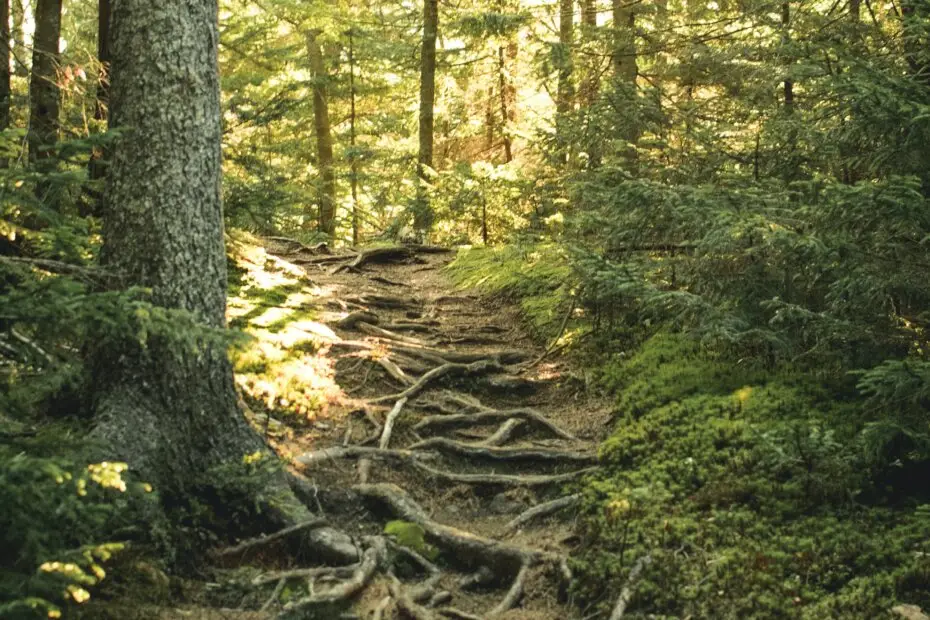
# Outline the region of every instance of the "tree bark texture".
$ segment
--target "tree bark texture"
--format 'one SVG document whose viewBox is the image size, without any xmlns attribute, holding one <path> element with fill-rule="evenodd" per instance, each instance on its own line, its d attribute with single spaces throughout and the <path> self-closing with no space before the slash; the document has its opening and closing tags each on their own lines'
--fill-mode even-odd
<svg viewBox="0 0 930 620">
<path fill-rule="evenodd" d="M 436 48 L 439 18 L 438 9 L 438 0 L 424 0 L 423 19 L 423 33 L 421 53 L 420 95 L 419 118 L 418 191 L 414 214 L 414 228 L 421 233 L 428 232 L 432 225 L 433 215 L 426 186 L 429 178 L 429 171 L 433 166 Z"/>
<path fill-rule="evenodd" d="M 187 311 L 206 327 L 223 328 L 225 321 L 226 269 L 220 189 L 220 95 L 217 65 L 217 0 L 121 0 L 113 5 L 111 28 L 112 44 L 111 126 L 127 131 L 113 149 L 105 194 L 102 265 L 123 275 L 127 286 L 149 287 L 154 305 Z M 103 343 L 90 355 L 94 381 L 95 437 L 106 445 L 110 456 L 126 461 L 139 476 L 155 485 L 166 505 L 187 495 L 211 468 L 266 449 L 260 437 L 249 427 L 238 407 L 231 366 L 224 347 L 203 342 L 191 348 L 155 335 L 143 347 L 136 342 Z M 286 487 L 278 483 L 271 492 L 287 498 Z"/>
<path fill-rule="evenodd" d="M 573 56 L 572 52 L 574 36 L 574 5 L 573 0 L 559 0 L 559 44 L 557 49 L 556 62 L 558 73 L 556 104 L 556 137 L 559 145 L 561 161 L 568 162 L 569 155 L 567 129 L 567 119 L 572 109 L 574 101 L 574 86 L 572 81 L 573 65 Z"/>
<path fill-rule="evenodd" d="M 60 90 L 58 84 L 58 71 L 60 60 L 59 43 L 61 31 L 62 0 L 38 0 L 35 13 L 35 31 L 33 49 L 32 71 L 30 85 L 30 118 L 28 139 L 30 160 L 35 162 L 49 159 L 53 154 L 53 146 L 58 140 L 59 124 Z"/>
<path fill-rule="evenodd" d="M 11 82 L 10 59 L 11 52 L 10 45 L 11 38 L 10 25 L 10 0 L 0 0 L 0 130 L 8 129 L 10 125 L 11 105 Z"/>
<path fill-rule="evenodd" d="M 319 230 L 332 237 L 335 233 L 336 223 L 336 181 L 334 168 L 333 145 L 328 106 L 328 76 L 325 66 L 322 47 L 317 39 L 321 31 L 315 30 L 308 33 L 307 39 L 309 60 L 313 79 L 313 105 L 317 152 L 317 165 L 320 172 L 319 197 Z"/>
</svg>

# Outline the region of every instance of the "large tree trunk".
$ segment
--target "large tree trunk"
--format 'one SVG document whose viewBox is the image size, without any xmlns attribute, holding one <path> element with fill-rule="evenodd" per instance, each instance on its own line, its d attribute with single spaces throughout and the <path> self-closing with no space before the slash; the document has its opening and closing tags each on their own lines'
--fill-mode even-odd
<svg viewBox="0 0 930 620">
<path fill-rule="evenodd" d="M 335 235 L 336 186 L 333 151 L 333 142 L 329 117 L 328 98 L 328 77 L 325 67 L 322 48 L 317 38 L 321 31 L 316 30 L 309 32 L 307 37 L 309 61 L 313 79 L 313 105 L 317 150 L 317 164 L 320 171 L 319 202 L 319 230 L 330 236 Z"/>
<path fill-rule="evenodd" d="M 584 108 L 593 104 L 599 91 L 600 69 L 600 61 L 595 48 L 597 40 L 597 0 L 581 0 L 581 20 L 583 41 L 586 45 L 590 45 L 590 51 L 584 63 L 580 91 L 580 103 Z"/>
<path fill-rule="evenodd" d="M 628 0 L 612 0 L 612 14 L 614 34 L 613 56 L 612 60 L 614 73 L 617 78 L 625 82 L 635 83 L 638 73 L 635 34 L 635 13 L 633 9 L 634 4 Z"/>
<path fill-rule="evenodd" d="M 61 30 L 62 0 L 38 0 L 35 13 L 35 31 L 33 47 L 32 73 L 30 84 L 30 116 L 28 140 L 29 144 L 29 159 L 34 162 L 50 161 L 54 154 L 53 146 L 58 140 L 59 123 L 60 91 L 58 84 L 58 70 L 60 59 L 59 43 Z M 47 187 L 42 183 L 39 192 L 41 198 Z M 50 169 L 50 164 L 41 166 L 40 169 Z"/>
<path fill-rule="evenodd" d="M 514 159 L 513 148 L 513 131 L 516 120 L 516 89 L 510 74 L 516 67 L 517 44 L 513 41 L 509 41 L 505 47 L 498 47 L 498 83 L 503 140 L 503 146 L 505 162 L 509 163 Z"/>
<path fill-rule="evenodd" d="M 187 312 L 206 328 L 223 329 L 227 283 L 220 188 L 221 160 L 220 95 L 217 62 L 217 0 L 122 0 L 114 3 L 111 22 L 112 70 L 110 125 L 129 132 L 114 146 L 104 202 L 104 242 L 100 260 L 106 268 L 122 275 L 127 286 L 148 287 L 155 306 Z M 112 453 L 158 489 L 166 505 L 187 498 L 213 467 L 241 462 L 244 455 L 267 451 L 260 437 L 248 425 L 238 408 L 230 363 L 224 347 L 204 340 L 192 347 L 155 334 L 143 347 L 134 341 L 105 344 L 91 356 L 94 375 L 95 434 Z M 290 493 L 281 473 L 270 483 L 263 500 L 271 511 L 265 514 L 283 523 L 307 514 Z M 340 556 L 348 560 L 355 556 L 353 545 L 346 543 Z"/>
<path fill-rule="evenodd" d="M 348 32 L 349 42 L 348 58 L 350 67 L 350 147 L 351 151 L 350 160 L 350 186 L 352 202 L 352 212 L 351 216 L 352 230 L 352 240 L 353 246 L 357 246 L 360 239 L 360 220 L 358 191 L 359 171 L 359 154 L 356 149 L 356 101 L 355 78 L 354 32 L 351 28 Z"/>
<path fill-rule="evenodd" d="M 414 228 L 422 235 L 428 233 L 432 225 L 433 216 L 428 193 L 426 187 L 428 183 L 429 171 L 433 166 L 435 84 L 436 62 L 436 45 L 438 30 L 438 0 L 424 0 L 423 21 L 423 34 L 421 56 L 420 95 L 419 118 L 418 190 L 414 213 Z"/>
</svg>

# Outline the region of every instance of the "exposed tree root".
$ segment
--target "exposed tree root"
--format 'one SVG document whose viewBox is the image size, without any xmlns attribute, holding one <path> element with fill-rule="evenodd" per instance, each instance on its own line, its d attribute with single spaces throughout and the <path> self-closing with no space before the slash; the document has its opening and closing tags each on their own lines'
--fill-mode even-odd
<svg viewBox="0 0 930 620">
<path fill-rule="evenodd" d="M 383 450 L 387 449 L 392 435 L 394 425 L 409 397 L 404 396 L 398 400 L 386 418 L 379 444 L 379 448 Z"/>
<path fill-rule="evenodd" d="M 595 468 L 588 468 L 563 474 L 546 475 L 528 474 L 513 475 L 499 474 L 462 474 L 435 469 L 418 461 L 413 460 L 409 462 L 417 469 L 433 477 L 452 482 L 475 485 L 532 486 L 542 486 L 567 482 L 587 473 L 593 472 Z"/>
<path fill-rule="evenodd" d="M 508 442 L 519 428 L 525 424 L 524 420 L 516 418 L 510 418 L 502 423 L 498 429 L 491 435 L 479 443 L 488 446 L 501 446 Z"/>
<path fill-rule="evenodd" d="M 401 282 L 392 280 L 385 277 L 379 276 L 369 276 L 372 281 L 388 285 L 389 286 L 406 287 L 410 286 L 408 284 Z"/>
<path fill-rule="evenodd" d="M 509 590 L 502 601 L 487 614 L 487 618 L 496 618 L 516 606 L 523 594 L 525 583 L 531 567 L 530 563 L 526 562 L 521 567 Z"/>
<path fill-rule="evenodd" d="M 430 610 L 417 604 L 404 590 L 401 584 L 395 577 L 389 585 L 389 589 L 393 598 L 398 608 L 406 615 L 413 620 L 437 620 L 437 616 Z"/>
<path fill-rule="evenodd" d="M 387 449 L 359 446 L 334 446 L 319 450 L 305 453 L 295 458 L 295 462 L 304 467 L 311 467 L 326 462 L 338 459 L 386 459 L 404 461 L 427 457 L 424 453 L 409 450 Z"/>
<path fill-rule="evenodd" d="M 354 490 L 364 497 L 378 502 L 388 507 L 396 517 L 419 525 L 431 541 L 443 548 L 453 551 L 455 560 L 467 566 L 486 566 L 500 577 L 515 574 L 526 563 L 547 563 L 558 564 L 561 560 L 560 556 L 544 551 L 528 549 L 507 543 L 492 540 L 433 521 L 419 505 L 401 488 L 391 484 L 381 483 L 375 484 L 355 485 Z"/>
<path fill-rule="evenodd" d="M 406 309 L 416 307 L 416 300 L 412 299 L 406 299 L 390 296 L 371 294 L 367 294 L 357 297 L 346 297 L 344 301 L 354 303 L 362 307 L 370 306 L 371 307 L 377 307 L 389 309 Z"/>
<path fill-rule="evenodd" d="M 315 517 L 310 519 L 283 529 L 277 531 L 271 534 L 246 540 L 234 546 L 219 550 L 214 553 L 218 557 L 224 557 L 241 554 L 248 550 L 274 542 L 287 537 L 298 532 L 320 528 L 327 525 L 327 520 L 322 517 Z"/>
<path fill-rule="evenodd" d="M 535 519 L 550 515 L 561 510 L 575 506 L 580 503 L 581 496 L 577 493 L 537 505 L 525 511 L 509 522 L 508 522 L 504 529 L 509 532 L 515 531 Z"/>
<path fill-rule="evenodd" d="M 425 322 L 392 322 L 384 327 L 394 330 L 404 330 L 423 333 L 431 333 L 436 331 L 436 327 L 440 325 L 438 321 L 427 321 Z"/>
<path fill-rule="evenodd" d="M 436 610 L 443 617 L 451 618 L 454 620 L 484 620 L 483 617 L 475 615 L 450 607 L 447 607 Z"/>
<path fill-rule="evenodd" d="M 254 578 L 251 582 L 253 586 L 261 586 L 270 583 L 295 578 L 311 578 L 325 575 L 344 576 L 349 576 L 360 567 L 360 563 L 351 565 L 335 567 L 324 567 L 304 568 L 264 573 Z"/>
<path fill-rule="evenodd" d="M 359 321 L 355 326 L 356 329 L 368 335 L 382 338 L 410 345 L 419 346 L 428 346 L 425 341 L 415 338 L 401 335 L 365 322 Z"/>
<path fill-rule="evenodd" d="M 386 545 L 383 539 L 377 537 L 370 539 L 370 545 L 363 555 L 362 560 L 349 579 L 320 593 L 315 593 L 285 605 L 283 612 L 277 616 L 279 620 L 294 620 L 311 615 L 314 611 L 347 601 L 361 592 L 373 578 L 378 568 L 384 561 L 386 557 Z"/>
<path fill-rule="evenodd" d="M 623 587 L 610 616 L 608 620 L 621 620 L 624 616 L 627 608 L 635 592 L 635 588 L 641 576 L 642 571 L 652 562 L 652 555 L 648 554 L 637 560 L 630 572 L 626 582 Z"/>
<path fill-rule="evenodd" d="M 499 448 L 485 445 L 465 443 L 442 437 L 436 437 L 422 441 L 410 446 L 410 450 L 436 450 L 461 456 L 497 461 L 527 461 L 593 463 L 597 461 L 596 455 L 582 452 L 536 448 Z"/>
<path fill-rule="evenodd" d="M 574 441 L 579 441 L 574 436 L 558 427 L 547 419 L 540 413 L 531 409 L 515 409 L 513 410 L 489 411 L 465 414 L 460 414 L 440 416 L 429 416 L 423 419 L 413 427 L 415 431 L 442 428 L 458 428 L 476 425 L 488 424 L 507 420 L 512 418 L 521 419 L 545 428 L 558 437 Z"/>
<path fill-rule="evenodd" d="M 387 357 L 377 357 L 376 362 L 383 367 L 388 374 L 403 385 L 410 385 L 416 381 L 407 375 L 400 367 Z"/>
<path fill-rule="evenodd" d="M 373 326 L 381 321 L 376 314 L 366 311 L 357 311 L 349 314 L 349 315 L 335 323 L 336 326 L 342 329 L 353 329 L 359 322 L 364 322 Z"/>
<path fill-rule="evenodd" d="M 399 394 L 384 396 L 370 400 L 371 404 L 415 396 L 432 382 L 447 375 L 470 375 L 489 372 L 500 369 L 500 365 L 495 361 L 483 359 L 469 364 L 453 363 L 448 363 L 438 367 L 425 374 L 412 385 Z"/>
</svg>

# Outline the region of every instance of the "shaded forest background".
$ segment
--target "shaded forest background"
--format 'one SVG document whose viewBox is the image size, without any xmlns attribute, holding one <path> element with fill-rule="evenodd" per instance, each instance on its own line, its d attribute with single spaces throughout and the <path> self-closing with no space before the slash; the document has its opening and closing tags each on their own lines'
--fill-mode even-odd
<svg viewBox="0 0 930 620">
<path fill-rule="evenodd" d="M 223 120 L 223 196 L 227 228 L 336 246 L 417 241 L 466 246 L 451 273 L 462 285 L 517 300 L 541 340 L 555 339 L 580 367 L 583 387 L 616 398 L 616 428 L 602 448 L 603 469 L 584 485 L 575 602 L 588 611 L 610 599 L 638 556 L 654 558 L 639 595 L 641 617 L 879 617 L 900 601 L 930 607 L 930 512 L 925 479 L 930 470 L 930 365 L 927 335 L 930 313 L 930 6 L 917 0 L 691 1 L 488 1 L 340 3 L 222 0 L 219 11 Z M 0 435 L 0 541 L 10 552 L 0 562 L 0 617 L 55 617 L 87 600 L 118 540 L 146 537 L 138 525 L 150 487 L 123 479 L 124 465 L 99 461 L 86 434 L 93 395 L 87 387 L 89 347 L 164 337 L 185 346 L 233 337 L 205 329 L 193 315 L 154 304 L 148 289 L 115 285 L 100 266 L 101 200 L 114 133 L 107 131 L 107 1 L 14 0 L 0 3 L 0 41 L 9 41 L 9 63 L 0 62 Z"/>
</svg>

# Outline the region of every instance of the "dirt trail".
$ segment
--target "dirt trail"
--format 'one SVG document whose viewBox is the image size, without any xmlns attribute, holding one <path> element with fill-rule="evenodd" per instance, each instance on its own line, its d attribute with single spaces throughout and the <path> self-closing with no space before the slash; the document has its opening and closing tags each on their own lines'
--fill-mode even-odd
<svg viewBox="0 0 930 620">
<path fill-rule="evenodd" d="M 322 352 L 336 368 L 335 379 L 346 396 L 324 422 L 276 447 L 294 456 L 307 493 L 332 523 L 372 549 L 385 532 L 415 552 L 388 548 L 388 568 L 377 550 L 371 552 L 381 569 L 366 576 L 354 599 L 352 618 L 440 618 L 565 619 L 581 617 L 565 596 L 571 576 L 565 559 L 572 551 L 577 479 L 596 464 L 596 447 L 604 430 L 605 410 L 585 402 L 583 390 L 565 378 L 561 364 L 538 360 L 545 350 L 525 335 L 515 308 L 455 290 L 441 270 L 455 255 L 435 247 L 335 257 L 282 241 L 268 243 L 267 252 L 303 266 L 309 279 L 328 296 L 321 322 L 334 330 Z"/>
</svg>

